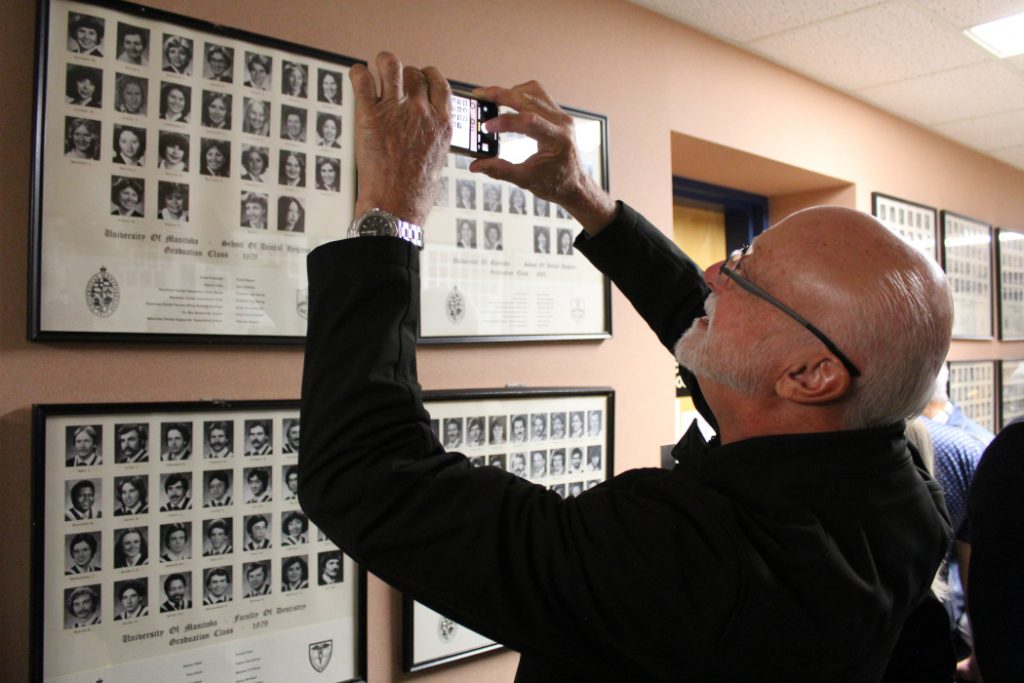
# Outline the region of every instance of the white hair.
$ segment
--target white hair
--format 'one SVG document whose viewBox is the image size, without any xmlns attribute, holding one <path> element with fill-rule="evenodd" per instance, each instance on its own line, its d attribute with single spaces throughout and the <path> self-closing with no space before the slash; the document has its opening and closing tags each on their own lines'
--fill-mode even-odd
<svg viewBox="0 0 1024 683">
<path fill-rule="evenodd" d="M 933 396 L 936 376 L 948 352 L 950 336 L 949 323 L 929 307 L 930 276 L 924 268 L 910 268 L 901 270 L 890 269 L 850 307 L 850 314 L 843 323 L 842 339 L 849 339 L 857 357 L 866 359 L 861 368 L 862 376 L 856 380 L 845 419 L 847 428 L 862 428 L 885 425 L 908 419 L 920 414 Z"/>
</svg>

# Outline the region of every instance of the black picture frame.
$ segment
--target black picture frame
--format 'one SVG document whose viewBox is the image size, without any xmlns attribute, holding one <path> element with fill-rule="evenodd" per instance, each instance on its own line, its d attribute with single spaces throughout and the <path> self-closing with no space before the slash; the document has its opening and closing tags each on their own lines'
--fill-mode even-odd
<svg viewBox="0 0 1024 683">
<path fill-rule="evenodd" d="M 202 672 L 212 680 L 234 677 L 234 670 L 219 673 L 218 666 L 230 668 L 235 658 L 229 652 L 248 650 L 253 656 L 249 663 L 268 680 L 364 682 L 367 676 L 367 574 L 308 523 L 290 543 L 284 517 L 302 509 L 285 483 L 287 469 L 297 465 L 296 434 L 286 437 L 287 427 L 299 419 L 299 400 L 33 405 L 31 644 L 31 681 L 40 682 L 67 675 L 139 677 L 159 657 L 161 667 L 182 666 L 182 674 Z M 274 483 L 269 502 L 242 502 L 242 472 L 256 467 L 272 470 Z M 189 456 L 181 461 L 166 460 L 152 441 L 130 439 L 130 433 L 157 438 L 176 431 L 191 433 Z M 274 427 L 270 454 L 244 455 L 245 424 L 269 420 Z M 76 482 L 87 481 L 95 493 L 90 515 L 82 519 L 67 518 L 63 510 Z M 89 598 L 97 623 L 78 624 L 79 616 L 62 605 L 71 590 L 93 587 L 100 606 Z M 202 606 L 201 576 L 211 586 L 210 570 L 226 568 L 230 601 Z M 233 471 L 236 496 L 221 507 L 199 490 L 226 469 Z M 147 613 L 121 619 L 128 607 L 116 604 L 113 591 L 131 580 L 140 586 Z M 192 482 L 185 510 L 160 509 L 163 501 L 176 475 Z M 244 546 L 246 519 L 267 518 L 269 547 Z M 138 530 L 144 544 L 142 562 L 126 562 L 129 552 L 113 548 L 119 536 Z M 68 451 L 87 456 L 77 439 L 83 425 L 92 429 L 95 459 L 67 464 Z M 228 540 L 214 553 L 201 535 L 221 521 Z M 215 451 L 210 433 L 226 423 L 233 425 L 226 445 Z M 170 600 L 171 581 L 180 582 L 186 603 L 175 609 Z M 175 527 L 185 528 L 186 552 L 169 541 Z M 142 491 L 142 505 L 125 512 L 131 490 Z M 262 592 L 249 580 L 249 570 L 263 567 Z M 79 539 L 82 557 L 74 556 L 77 536 L 93 536 L 93 544 Z M 114 488 L 135 482 L 143 484 L 116 495 Z M 286 567 L 296 567 L 295 582 L 286 582 Z M 133 461 L 123 457 L 129 449 L 146 456 Z M 336 558 L 338 571 L 317 572 Z M 170 642 L 194 636 L 191 642 Z M 74 500 L 68 510 L 81 508 Z"/>
<path fill-rule="evenodd" d="M 992 433 L 997 432 L 997 406 L 1000 387 L 996 361 L 985 360 L 948 361 L 949 373 L 948 396 L 962 411 L 965 415 Z"/>
<path fill-rule="evenodd" d="M 38 4 L 30 210 L 30 269 L 27 336 L 32 341 L 191 342 L 301 345 L 304 341 L 308 287 L 305 283 L 305 253 L 338 235 L 326 233 L 354 211 L 355 175 L 350 96 L 331 103 L 310 87 L 303 101 L 277 91 L 284 59 L 303 63 L 311 79 L 316 72 L 341 73 L 362 60 L 121 0 L 41 0 Z M 335 150 L 320 146 L 312 131 L 302 147 L 311 163 L 317 153 L 340 162 L 339 189 L 320 191 L 313 179 L 319 168 L 307 170 L 303 188 L 279 186 L 276 170 L 277 151 L 297 145 L 244 128 L 246 100 L 258 101 L 276 133 L 284 103 L 304 105 L 312 112 L 341 113 L 345 129 L 336 133 L 347 143 Z M 94 109 L 84 109 L 63 95 L 64 65 L 93 69 L 105 85 Z M 105 44 L 96 56 L 72 50 L 71 23 L 80 13 L 105 22 Z M 142 146 L 150 151 L 131 168 L 119 164 L 113 126 L 148 130 Z M 66 159 L 64 120 L 92 120 L 95 151 L 83 151 L 84 159 Z M 161 90 L 177 84 L 190 94 L 191 118 L 173 120 L 159 116 Z M 141 29 L 148 43 L 144 62 L 136 65 L 120 57 L 117 40 L 127 26 Z M 276 225 L 275 200 L 300 190 L 300 227 Z M 156 163 L 157 151 L 181 136 L 188 170 L 174 171 Z M 211 93 L 227 95 L 228 124 L 217 129 L 202 118 Z M 162 67 L 171 38 L 183 38 L 192 57 L 183 70 Z M 185 213 L 166 220 L 162 205 L 170 183 L 184 187 Z M 253 181 L 242 155 L 261 146 L 270 150 L 263 178 Z M 135 183 L 137 212 L 113 204 L 118 176 Z M 250 81 L 249 56 L 263 57 L 274 68 L 264 87 Z M 223 178 L 216 169 L 201 168 L 200 157 L 216 142 L 226 154 Z M 214 78 L 207 48 L 231 59 L 230 76 Z M 250 226 L 242 207 L 248 197 L 257 209 L 263 196 L 264 221 Z M 128 109 L 120 85 L 137 90 L 143 107 Z M 182 299 L 199 289 L 215 303 L 206 300 Z M 93 186 L 106 180 L 110 201 Z M 68 22 L 67 49 L 62 27 Z M 55 116 L 63 125 L 54 130 Z"/>
<path fill-rule="evenodd" d="M 460 448 L 475 466 L 501 466 L 510 472 L 515 467 L 513 457 L 521 454 L 523 478 L 545 484 L 565 497 L 578 488 L 579 493 L 614 475 L 615 391 L 607 387 L 551 387 L 424 391 L 424 402 L 440 440 L 444 441 L 448 420 L 459 424 L 459 442 L 472 439 L 474 445 L 462 443 Z M 485 654 L 503 648 L 500 644 L 473 632 L 419 603 L 407 595 L 403 595 L 402 667 L 405 672 L 417 672 Z M 527 458 L 543 451 L 544 473 L 526 472 L 532 465 Z M 523 441 L 513 448 L 516 419 L 521 417 Z M 600 458 L 600 474 L 588 469 L 592 453 Z M 543 424 L 544 436 L 535 439 L 532 423 Z M 559 450 L 561 454 L 560 474 L 551 474 Z M 472 437 L 473 421 L 484 431 L 482 437 Z M 574 450 L 579 451 L 580 461 L 574 470 L 571 458 Z M 573 415 L 579 416 L 578 429 L 574 437 Z M 496 425 L 500 425 L 502 436 L 494 438 Z M 600 411 L 600 422 L 595 421 L 591 413 Z M 530 446 L 544 446 L 536 451 Z M 494 450 L 505 451 L 496 456 Z"/>
<path fill-rule="evenodd" d="M 1004 341 L 1024 340 L 1024 234 L 1014 231 L 996 228 L 995 232 L 997 305 L 997 316 L 999 323 L 999 338 Z"/>
<path fill-rule="evenodd" d="M 573 240 L 582 227 L 560 207 L 506 182 L 468 173 L 469 157 L 449 154 L 438 199 L 424 229 L 427 236 L 421 261 L 419 345 L 479 343 L 600 340 L 612 337 L 611 280 L 598 272 L 570 245 L 563 251 L 560 246 L 567 233 Z M 584 163 L 605 190 L 609 188 L 608 120 L 604 115 L 573 107 L 562 107 L 577 120 L 577 139 L 593 143 L 580 145 Z M 524 136 L 503 135 L 503 159 L 514 146 L 527 140 Z M 545 232 L 544 249 L 526 232 L 531 230 Z M 497 192 L 497 210 L 487 208 L 487 191 Z M 457 190 L 464 184 L 472 185 L 472 195 L 463 201 Z M 471 236 L 464 242 L 459 236 L 463 224 L 472 223 Z M 475 86 L 459 81 L 450 81 L 453 88 L 468 92 Z M 487 230 L 497 230 L 498 247 L 491 247 Z M 523 199 L 517 209 L 513 209 L 513 196 Z M 546 299 L 543 307 L 534 303 L 540 298 Z M 540 213 L 534 203 L 539 200 L 543 207 Z M 580 286 L 571 288 L 575 276 Z"/>
<path fill-rule="evenodd" d="M 872 215 L 880 220 L 886 227 L 938 263 L 940 258 L 938 209 L 930 206 L 879 192 L 872 192 Z"/>
<path fill-rule="evenodd" d="M 953 295 L 954 309 L 953 339 L 993 339 L 995 332 L 995 321 L 993 313 L 993 285 L 994 255 L 992 226 L 982 221 L 949 211 L 943 210 L 941 214 L 942 234 L 942 261 Z"/>
<path fill-rule="evenodd" d="M 1024 417 L 1024 358 L 1018 359 L 1004 359 L 999 361 L 999 406 L 1000 428 L 1004 427 L 1012 420 Z"/>
</svg>

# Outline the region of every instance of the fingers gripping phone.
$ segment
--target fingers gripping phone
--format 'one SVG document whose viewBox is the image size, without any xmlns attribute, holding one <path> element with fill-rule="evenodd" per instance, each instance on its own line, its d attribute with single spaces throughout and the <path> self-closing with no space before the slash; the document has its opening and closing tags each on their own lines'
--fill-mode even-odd
<svg viewBox="0 0 1024 683">
<path fill-rule="evenodd" d="M 499 152 L 498 134 L 485 132 L 483 128 L 484 122 L 499 115 L 498 107 L 496 103 L 474 97 L 470 94 L 462 91 L 453 90 L 451 96 L 451 113 L 452 133 L 450 151 L 454 153 L 477 158 L 496 157 Z"/>
</svg>

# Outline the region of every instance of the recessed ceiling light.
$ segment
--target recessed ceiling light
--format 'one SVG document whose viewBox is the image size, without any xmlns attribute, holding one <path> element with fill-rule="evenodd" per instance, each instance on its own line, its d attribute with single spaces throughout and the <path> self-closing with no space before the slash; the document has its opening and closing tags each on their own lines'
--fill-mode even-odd
<svg viewBox="0 0 1024 683">
<path fill-rule="evenodd" d="M 975 26 L 965 31 L 966 35 L 987 49 L 998 57 L 1003 58 L 1024 54 L 1024 12 L 1004 18 Z"/>
</svg>

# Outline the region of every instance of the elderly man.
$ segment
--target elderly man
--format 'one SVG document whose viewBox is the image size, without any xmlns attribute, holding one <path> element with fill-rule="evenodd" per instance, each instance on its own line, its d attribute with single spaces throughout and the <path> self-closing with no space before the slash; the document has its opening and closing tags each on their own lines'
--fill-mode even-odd
<svg viewBox="0 0 1024 683">
<path fill-rule="evenodd" d="M 524 133 L 538 140 L 538 152 L 520 164 L 476 159 L 470 169 L 513 182 L 566 208 L 585 228 L 574 246 L 611 278 L 688 370 L 695 402 L 720 435 L 706 444 L 694 428 L 676 448 L 676 470 L 643 469 L 624 473 L 571 499 L 492 468 L 472 468 L 462 454 L 446 451 L 431 432 L 416 377 L 415 344 L 419 305 L 417 230 L 430 208 L 450 134 L 447 83 L 437 69 L 404 69 L 393 55 L 380 54 L 381 93 L 365 66 L 352 67 L 360 186 L 351 238 L 319 247 L 309 256 L 310 312 L 303 391 L 304 450 L 300 456 L 301 506 L 338 546 L 375 574 L 449 617 L 523 653 L 516 681 L 867 681 L 879 679 L 905 619 L 926 592 L 950 537 L 938 488 L 913 462 L 904 437 L 904 419 L 922 409 L 950 341 L 951 301 L 943 273 L 873 219 L 850 209 L 818 208 L 795 214 L 756 239 L 753 246 L 702 272 L 663 235 L 627 205 L 613 201 L 582 171 L 571 121 L 536 83 L 479 93 L 515 110 L 492 121 L 492 131 Z"/>
</svg>

